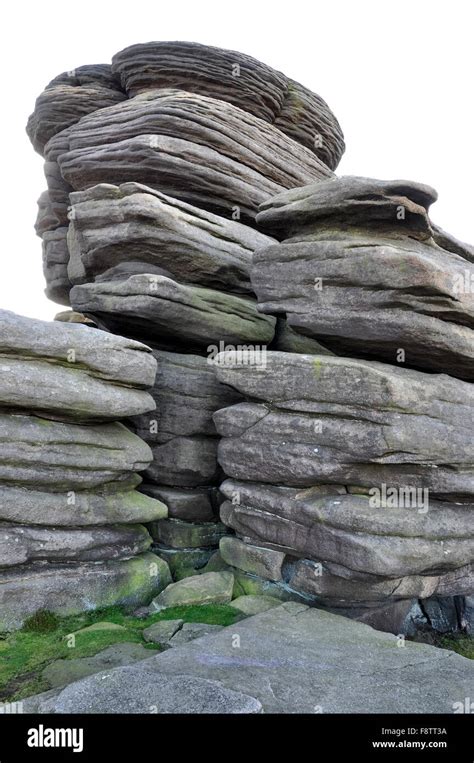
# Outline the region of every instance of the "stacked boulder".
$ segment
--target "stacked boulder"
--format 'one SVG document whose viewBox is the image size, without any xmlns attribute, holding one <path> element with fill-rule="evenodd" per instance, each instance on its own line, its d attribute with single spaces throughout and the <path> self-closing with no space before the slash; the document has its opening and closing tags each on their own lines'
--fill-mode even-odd
<svg viewBox="0 0 474 763">
<path fill-rule="evenodd" d="M 400 633 L 423 623 L 462 626 L 472 614 L 474 545 L 473 394 L 474 250 L 435 226 L 428 216 L 436 191 L 419 183 L 333 176 L 345 146 L 338 122 L 322 99 L 284 75 L 241 53 L 189 43 L 166 42 L 135 45 L 115 55 L 111 66 L 86 66 L 53 79 L 39 98 L 27 128 L 34 147 L 44 155 L 47 189 L 40 199 L 36 229 L 41 236 L 48 295 L 109 332 L 148 344 L 158 370 L 151 393 L 157 407 L 123 411 L 120 416 L 152 451 L 143 471 L 142 499 L 166 503 L 169 515 L 141 518 L 152 535 L 154 551 L 168 563 L 175 580 L 230 565 L 238 582 L 234 593 L 270 593 L 281 598 L 297 598 Z"/>
<path fill-rule="evenodd" d="M 158 363 L 158 373 L 151 393 L 157 405 L 156 412 L 129 418 L 129 424 L 150 446 L 154 455 L 141 490 L 167 504 L 170 516 L 148 523 L 158 553 L 168 562 L 175 578 L 219 567 L 219 556 L 212 560 L 226 527 L 219 521 L 221 469 L 217 461 L 218 438 L 213 419 L 214 411 L 241 401 L 241 394 L 218 383 L 211 361 L 223 347 L 316 351 L 319 343 L 296 335 L 283 320 L 259 312 L 250 277 L 253 252 L 277 242 L 274 238 L 257 230 L 256 219 L 260 204 L 283 191 L 330 178 L 345 148 L 340 127 L 326 104 L 317 95 L 268 66 L 240 53 L 189 43 L 151 43 L 129 47 L 115 56 L 111 66 L 83 67 L 53 80 L 40 97 L 27 128 L 35 148 L 44 154 L 48 189 L 40 199 L 37 229 L 43 240 L 45 273 L 49 297 L 87 316 L 103 329 L 147 343 Z"/>
<path fill-rule="evenodd" d="M 473 250 L 432 225 L 427 209 L 436 196 L 432 188 L 402 181 L 387 182 L 360 178 L 341 178 L 284 193 L 263 205 L 256 221 L 283 242 L 257 251 L 251 276 L 261 312 L 284 314 L 293 330 L 322 343 L 337 355 L 267 353 L 266 369 L 241 368 L 229 351 L 216 360 L 217 379 L 243 395 L 246 401 L 218 412 L 214 417 L 221 440 L 218 459 L 229 478 L 221 488 L 227 499 L 222 508 L 222 520 L 236 531 L 236 537 L 221 540 L 222 557 L 246 577 L 257 576 L 292 594 L 309 597 L 313 602 L 400 633 L 428 620 L 442 629 L 464 625 L 472 606 L 474 583 L 474 451 L 471 444 L 474 419 L 473 359 L 474 351 L 474 281 Z"/>
<path fill-rule="evenodd" d="M 27 617 L 42 609 L 68 614 L 118 604 L 131 607 L 150 602 L 171 580 L 167 564 L 149 552 L 152 540 L 143 524 L 167 517 L 166 505 L 135 490 L 142 480 L 137 473 L 146 469 L 153 458 L 149 447 L 118 420 L 143 414 L 155 406 L 147 390 L 153 383 L 157 364 L 147 346 L 80 325 L 42 322 L 0 310 L 0 631 L 19 627 Z"/>
</svg>

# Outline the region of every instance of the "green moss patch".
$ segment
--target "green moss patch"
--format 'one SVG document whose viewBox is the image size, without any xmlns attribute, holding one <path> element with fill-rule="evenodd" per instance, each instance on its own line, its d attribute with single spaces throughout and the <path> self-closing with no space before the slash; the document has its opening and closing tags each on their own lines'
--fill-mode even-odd
<svg viewBox="0 0 474 763">
<path fill-rule="evenodd" d="M 182 606 L 170 608 L 142 619 L 131 616 L 118 607 L 114 607 L 62 618 L 45 611 L 37 613 L 27 621 L 22 629 L 13 633 L 0 635 L 0 702 L 17 701 L 32 694 L 44 691 L 49 688 L 41 678 L 42 671 L 51 661 L 91 656 L 111 645 L 122 642 L 140 643 L 151 651 L 160 651 L 157 645 L 144 642 L 141 631 L 159 620 L 181 619 L 187 622 L 199 622 L 208 624 L 231 625 L 239 619 L 239 612 L 227 605 L 205 605 L 200 606 Z M 101 630 L 79 633 L 72 638 L 72 634 L 84 627 L 103 621 L 112 622 L 123 626 L 125 630 Z"/>
</svg>

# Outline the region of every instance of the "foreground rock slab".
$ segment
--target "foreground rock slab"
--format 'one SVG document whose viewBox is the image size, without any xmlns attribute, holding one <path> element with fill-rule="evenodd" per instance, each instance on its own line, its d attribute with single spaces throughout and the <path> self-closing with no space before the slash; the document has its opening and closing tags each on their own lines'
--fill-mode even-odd
<svg viewBox="0 0 474 763">
<path fill-rule="evenodd" d="M 396 636 L 376 631 L 363 624 L 295 603 L 284 604 L 178 648 L 171 649 L 137 665 L 106 671 L 72 684 L 61 692 L 49 693 L 25 700 L 24 709 L 26 713 L 108 712 L 146 713 L 203 712 L 256 712 L 260 705 L 265 713 L 453 713 L 455 704 L 471 694 L 474 677 L 474 662 L 452 652 L 423 644 L 408 642 L 400 649 Z M 239 649 L 234 646 L 239 635 Z"/>
</svg>

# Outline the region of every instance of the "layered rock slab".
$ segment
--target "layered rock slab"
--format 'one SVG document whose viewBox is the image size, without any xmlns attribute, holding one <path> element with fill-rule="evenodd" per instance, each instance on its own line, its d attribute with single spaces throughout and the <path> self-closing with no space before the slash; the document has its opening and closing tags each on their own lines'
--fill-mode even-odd
<svg viewBox="0 0 474 763">
<path fill-rule="evenodd" d="M 122 281 L 91 283 L 74 286 L 70 294 L 72 308 L 80 312 L 95 314 L 104 319 L 113 330 L 123 330 L 130 334 L 138 335 L 161 349 L 185 349 L 189 352 L 197 351 L 202 353 L 211 345 L 218 347 L 220 342 L 238 345 L 243 343 L 266 344 L 273 338 L 275 322 L 273 317 L 259 314 L 254 300 L 199 286 L 188 286 L 161 275 L 141 274 L 132 276 Z"/>
<path fill-rule="evenodd" d="M 265 121 L 275 125 L 284 133 L 316 153 L 331 169 L 335 169 L 344 150 L 343 136 L 337 121 L 325 102 L 316 94 L 272 68 L 247 55 L 234 51 L 188 42 L 151 42 L 129 46 L 115 55 L 112 62 L 112 71 L 120 80 L 122 86 L 130 96 L 155 88 L 178 88 L 189 92 L 201 94 L 233 104 Z"/>
<path fill-rule="evenodd" d="M 229 351 L 216 358 L 215 365 L 217 378 L 252 400 L 217 412 L 213 417 L 217 430 L 223 438 L 219 447 L 219 460 L 226 474 L 237 479 L 302 487 L 330 483 L 372 488 L 384 484 L 399 488 L 407 485 L 428 490 L 432 498 L 470 501 L 474 490 L 471 441 L 473 414 L 473 387 L 467 383 L 444 375 L 426 374 L 379 363 L 330 356 L 267 352 L 265 369 L 251 364 L 244 366 L 232 361 L 235 353 Z"/>
<path fill-rule="evenodd" d="M 130 100 L 88 115 L 49 142 L 45 152 L 48 160 L 56 156 L 62 178 L 75 190 L 83 190 L 100 183 L 140 182 L 164 193 L 196 206 L 230 217 L 237 207 L 247 220 L 255 219 L 259 204 L 286 189 L 332 177 L 332 171 L 312 153 L 275 128 L 230 104 L 203 96 L 176 90 L 157 90 L 144 93 Z"/>
<path fill-rule="evenodd" d="M 436 192 L 428 187 L 406 181 L 380 181 L 355 177 L 343 177 L 329 183 L 324 182 L 278 196 L 262 206 L 258 219 L 260 224 L 283 238 L 283 243 L 255 252 L 252 280 L 262 312 L 286 314 L 289 325 L 304 335 L 322 342 L 339 354 L 373 358 L 424 370 L 442 372 L 470 381 L 474 380 L 474 294 L 472 288 L 474 269 L 468 248 L 454 245 L 447 238 L 441 239 L 428 217 L 429 206 L 436 198 Z"/>
<path fill-rule="evenodd" d="M 141 480 L 137 473 L 148 466 L 153 456 L 148 445 L 117 420 L 155 408 L 154 400 L 145 389 L 155 380 L 156 360 L 145 345 L 79 324 L 36 321 L 0 311 L 0 594 L 0 630 L 9 630 L 20 626 L 25 618 L 42 608 L 65 614 L 113 604 L 145 604 L 171 580 L 167 563 L 148 552 L 153 540 L 140 521 L 154 521 L 167 517 L 166 505 L 135 491 Z"/>
<path fill-rule="evenodd" d="M 217 216 L 137 183 L 125 183 L 119 186 L 104 183 L 70 195 L 71 209 L 68 245 L 71 256 L 68 269 L 70 279 L 75 284 L 98 280 L 113 280 L 132 266 L 183 281 L 234 292 L 251 293 L 250 270 L 254 250 L 273 243 L 273 239 L 240 223 Z"/>
</svg>

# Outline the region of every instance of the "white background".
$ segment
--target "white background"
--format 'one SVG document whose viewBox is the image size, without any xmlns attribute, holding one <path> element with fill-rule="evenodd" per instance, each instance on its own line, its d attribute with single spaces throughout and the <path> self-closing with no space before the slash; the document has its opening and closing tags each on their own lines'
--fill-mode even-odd
<svg viewBox="0 0 474 763">
<path fill-rule="evenodd" d="M 321 95 L 334 111 L 344 131 L 347 148 L 337 172 L 388 179 L 405 178 L 433 184 L 441 196 L 430 212 L 434 221 L 462 240 L 474 243 L 473 186 L 474 169 L 473 90 L 473 4 L 467 1 L 407 0 L 384 1 L 292 0 L 287 2 L 251 0 L 200 0 L 108 1 L 94 0 L 9 3 L 2 8 L 1 80 L 2 140 L 0 306 L 33 317 L 52 319 L 61 308 L 45 298 L 41 262 L 41 244 L 33 230 L 37 198 L 45 186 L 41 159 L 32 149 L 24 129 L 36 97 L 54 76 L 84 64 L 108 63 L 114 53 L 130 44 L 152 40 L 188 40 L 243 51 L 282 71 Z"/>
</svg>

